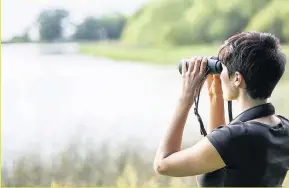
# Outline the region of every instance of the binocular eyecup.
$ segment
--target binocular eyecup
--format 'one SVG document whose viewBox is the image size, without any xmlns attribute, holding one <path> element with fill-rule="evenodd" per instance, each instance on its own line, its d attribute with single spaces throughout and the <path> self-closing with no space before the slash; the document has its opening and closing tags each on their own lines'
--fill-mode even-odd
<svg viewBox="0 0 289 188">
<path fill-rule="evenodd" d="M 218 57 L 210 57 L 212 58 L 208 59 L 207 66 L 206 70 L 207 74 L 219 74 L 221 73 L 223 68 L 222 69 L 222 65 L 221 61 L 219 61 Z M 183 60 L 181 61 L 180 62 L 178 68 L 179 69 L 179 73 L 182 74 L 182 66 L 184 61 L 186 62 L 186 69 L 187 71 L 190 63 L 190 61 L 188 60 Z"/>
</svg>

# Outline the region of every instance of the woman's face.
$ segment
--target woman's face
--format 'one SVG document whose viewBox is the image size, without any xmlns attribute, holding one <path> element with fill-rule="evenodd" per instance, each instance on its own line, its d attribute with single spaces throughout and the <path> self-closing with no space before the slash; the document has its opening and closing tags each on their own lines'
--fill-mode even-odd
<svg viewBox="0 0 289 188">
<path fill-rule="evenodd" d="M 230 101 L 233 100 L 237 99 L 238 95 L 238 89 L 235 84 L 236 77 L 235 76 L 237 75 L 232 75 L 230 79 L 227 67 L 222 63 L 222 68 L 223 68 L 221 73 L 220 76 L 222 87 L 223 92 L 223 96 L 224 100 Z M 222 45 L 220 48 L 219 58 L 222 62 L 224 60 L 224 56 L 226 56 L 226 52 L 227 48 L 224 48 Z"/>
<path fill-rule="evenodd" d="M 234 79 L 233 77 L 229 78 L 228 70 L 226 66 L 223 63 L 222 65 L 223 69 L 220 75 L 220 77 L 222 85 L 223 95 L 224 100 L 230 101 L 236 99 L 238 95 L 238 91 L 234 84 Z"/>
</svg>

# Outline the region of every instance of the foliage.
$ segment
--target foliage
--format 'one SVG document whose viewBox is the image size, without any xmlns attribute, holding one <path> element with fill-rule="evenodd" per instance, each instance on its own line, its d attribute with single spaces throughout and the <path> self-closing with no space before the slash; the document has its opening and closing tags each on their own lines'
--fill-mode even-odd
<svg viewBox="0 0 289 188">
<path fill-rule="evenodd" d="M 289 28 L 288 19 L 289 2 L 285 0 L 233 0 L 229 1 L 225 0 L 217 0 L 212 2 L 211 0 L 156 0 L 150 2 L 139 10 L 129 19 L 124 31 L 122 38 L 125 44 L 142 45 L 146 46 L 177 45 L 187 45 L 203 43 L 218 42 L 222 41 L 234 34 L 246 30 L 254 30 L 272 32 L 282 39 L 280 41 L 288 41 Z"/>
<path fill-rule="evenodd" d="M 98 17 L 86 17 L 82 23 L 75 25 L 75 31 L 73 35 L 72 40 L 82 41 L 117 40 L 121 39 L 126 45 L 151 46 L 163 46 L 186 45 L 209 43 L 223 41 L 235 33 L 254 30 L 273 33 L 281 39 L 281 42 L 289 42 L 289 36 L 289 1 L 285 0 L 233 0 L 229 1 L 225 0 L 160 0 L 155 0 L 149 2 L 137 10 L 133 15 L 128 18 L 121 14 L 117 13 L 105 15 Z M 38 17 L 37 22 L 39 26 L 40 38 L 43 41 L 48 41 L 61 40 L 63 31 L 63 20 L 69 17 L 69 13 L 65 10 L 56 9 L 52 10 L 45 10 Z M 19 38 L 15 38 L 14 41 L 19 41 Z"/>
<path fill-rule="evenodd" d="M 8 42 L 13 43 L 17 43 L 30 42 L 30 39 L 28 34 L 26 32 L 24 35 L 20 36 L 15 36 Z"/>
<path fill-rule="evenodd" d="M 23 156 L 18 158 L 10 168 L 4 164 L 2 171 L 2 186 L 9 187 L 22 186 L 61 187 L 80 186 L 84 187 L 91 186 L 125 187 L 138 186 L 169 186 L 172 184 L 182 186 L 195 186 L 195 178 L 181 178 L 179 185 L 177 181 L 171 181 L 172 178 L 165 177 L 156 175 L 152 167 L 153 156 L 154 152 L 145 148 L 140 145 L 133 145 L 129 143 L 120 144 L 117 148 L 123 148 L 117 153 L 115 152 L 115 148 L 105 143 L 98 145 L 91 143 L 88 144 L 72 142 L 66 149 L 54 155 L 53 157 L 45 159 L 41 154 L 31 153 L 23 153 Z"/>
<path fill-rule="evenodd" d="M 61 39 L 63 34 L 62 21 L 69 16 L 69 14 L 66 10 L 58 9 L 54 9 L 52 10 L 46 10 L 42 12 L 41 13 L 38 17 L 37 22 L 39 26 L 39 29 L 40 39 L 44 41 L 50 41 L 59 40 Z"/>
<path fill-rule="evenodd" d="M 100 18 L 88 17 L 80 24 L 76 26 L 76 30 L 73 38 L 77 40 L 89 40 L 93 41 L 97 40 L 118 39 L 120 36 L 122 32 L 124 26 L 126 22 L 126 17 L 120 14 L 112 14 L 110 15 L 106 15 Z"/>
<path fill-rule="evenodd" d="M 121 14 L 109 14 L 111 15 L 106 15 L 102 17 L 101 16 L 100 22 L 103 27 L 105 30 L 107 34 L 107 38 L 110 39 L 119 39 L 122 33 L 122 32 L 127 20 L 127 18 Z"/>
<path fill-rule="evenodd" d="M 101 32 L 102 27 L 99 22 L 99 20 L 93 17 L 87 17 L 82 23 L 78 25 L 76 31 L 74 35 L 74 39 L 79 40 L 100 40 L 101 38 Z"/>
<path fill-rule="evenodd" d="M 267 4 L 267 6 L 256 14 L 251 20 L 245 30 L 257 30 L 267 32 L 271 32 L 275 34 L 280 38 L 282 42 L 288 42 L 289 40 L 289 19 L 288 21 L 289 15 L 289 4 L 287 0 L 274 0 Z"/>
</svg>

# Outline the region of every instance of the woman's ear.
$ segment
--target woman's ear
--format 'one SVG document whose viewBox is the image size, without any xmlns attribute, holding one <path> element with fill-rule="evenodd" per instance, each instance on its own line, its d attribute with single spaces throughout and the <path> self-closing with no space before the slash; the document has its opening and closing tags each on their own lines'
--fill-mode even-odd
<svg viewBox="0 0 289 188">
<path fill-rule="evenodd" d="M 235 87 L 243 87 L 244 81 L 243 76 L 240 74 L 242 73 L 236 72 L 235 71 L 234 82 Z"/>
</svg>

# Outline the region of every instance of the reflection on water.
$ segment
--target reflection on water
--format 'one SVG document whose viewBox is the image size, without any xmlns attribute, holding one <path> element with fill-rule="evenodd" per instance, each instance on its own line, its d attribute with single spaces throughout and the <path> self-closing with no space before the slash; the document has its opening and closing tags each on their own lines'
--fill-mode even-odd
<svg viewBox="0 0 289 188">
<path fill-rule="evenodd" d="M 26 44 L 24 45 L 4 45 L 2 49 L 2 131 L 4 160 L 11 159 L 12 153 L 20 150 L 54 151 L 60 148 L 75 136 L 93 140 L 98 143 L 107 140 L 117 143 L 122 140 L 134 138 L 141 140 L 149 147 L 156 147 L 170 120 L 179 95 L 181 84 L 181 78 L 177 71 L 177 67 L 167 66 L 169 67 L 147 65 L 138 63 L 112 61 L 107 59 L 84 56 L 77 53 L 78 48 L 77 44 L 49 45 Z M 198 124 L 193 113 L 189 117 L 184 139 L 193 142 L 201 137 Z M 203 93 L 200 103 L 200 114 L 205 121 L 207 106 L 207 99 Z"/>
</svg>

